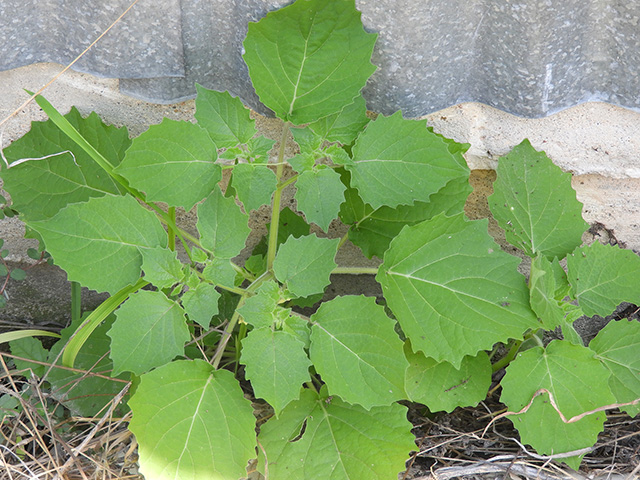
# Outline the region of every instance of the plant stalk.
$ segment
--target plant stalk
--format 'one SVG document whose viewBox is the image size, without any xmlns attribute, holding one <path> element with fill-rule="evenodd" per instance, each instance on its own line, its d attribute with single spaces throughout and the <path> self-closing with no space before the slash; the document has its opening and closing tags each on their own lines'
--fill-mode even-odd
<svg viewBox="0 0 640 480">
<path fill-rule="evenodd" d="M 217 369 L 223 356 L 226 347 L 239 320 L 240 316 L 238 311 L 244 303 L 246 296 L 243 296 L 240 300 L 232 317 L 222 333 L 222 337 L 210 362 L 215 369 Z M 264 282 L 272 279 L 273 275 L 269 270 L 255 280 L 252 284 L 247 287 L 246 293 L 253 294 Z"/>
<path fill-rule="evenodd" d="M 495 372 L 506 366 L 514 359 L 518 352 L 520 347 L 524 341 L 521 340 L 513 341 L 513 342 L 509 351 L 504 357 L 495 363 L 492 367 L 492 371 Z"/>
<path fill-rule="evenodd" d="M 336 267 L 330 274 L 339 274 L 360 275 L 375 275 L 378 273 L 379 269 L 375 267 Z"/>
<path fill-rule="evenodd" d="M 176 207 L 168 207 L 168 216 L 172 223 L 168 225 L 168 247 L 171 251 L 175 251 L 176 244 L 175 241 L 176 233 L 173 227 L 176 221 Z"/>
<path fill-rule="evenodd" d="M 286 144 L 288 126 L 288 122 L 283 125 L 282 135 L 280 141 L 280 145 L 276 169 L 277 186 L 273 196 L 272 205 L 272 211 L 268 242 L 267 261 L 267 271 L 272 271 L 277 249 L 277 243 L 282 192 L 287 183 L 281 183 L 282 177 L 284 173 L 284 155 Z"/>
</svg>

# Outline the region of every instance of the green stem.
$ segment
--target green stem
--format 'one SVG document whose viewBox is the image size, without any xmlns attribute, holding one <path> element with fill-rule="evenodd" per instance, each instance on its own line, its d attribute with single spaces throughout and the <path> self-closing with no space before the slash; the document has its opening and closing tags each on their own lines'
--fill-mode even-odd
<svg viewBox="0 0 640 480">
<path fill-rule="evenodd" d="M 237 373 L 237 368 L 239 364 L 241 354 L 242 340 L 246 337 L 247 333 L 247 324 L 244 322 L 242 322 L 239 327 L 239 331 L 236 340 L 235 358 L 236 368 L 236 375 Z"/>
<path fill-rule="evenodd" d="M 508 365 L 515 357 L 518 353 L 519 349 L 523 342 L 521 339 L 516 341 L 512 340 L 510 349 L 506 356 L 501 359 L 495 363 L 492 367 L 493 372 L 497 371 Z"/>
<path fill-rule="evenodd" d="M 244 304 L 246 296 L 243 296 L 240 300 L 232 317 L 223 332 L 222 337 L 211 360 L 212 366 L 217 369 L 223 356 L 226 347 L 239 320 L 240 316 L 238 311 Z M 271 272 L 267 271 L 255 280 L 252 284 L 248 286 L 245 292 L 248 294 L 254 293 L 263 283 L 272 279 L 273 275 Z"/>
<path fill-rule="evenodd" d="M 347 230 L 347 231 L 341 238 L 338 245 L 337 250 L 338 250 L 345 244 L 349 237 L 349 230 Z"/>
<path fill-rule="evenodd" d="M 242 296 L 246 296 L 246 290 L 242 288 L 238 287 L 231 287 L 221 284 L 214 283 L 204 277 L 203 273 L 194 268 L 190 269 L 194 273 L 203 281 L 211 283 L 217 287 L 230 292 L 235 293 Z"/>
<path fill-rule="evenodd" d="M 185 231 L 177 226 L 175 222 L 175 217 L 172 219 L 170 215 L 162 210 L 157 204 L 144 202 L 147 205 L 154 210 L 159 220 L 165 224 L 169 230 L 173 230 L 173 235 L 178 237 L 183 245 L 190 261 L 193 261 L 191 251 L 187 243 L 187 240 L 206 252 L 212 253 L 202 247 L 198 239 L 189 234 Z"/>
<path fill-rule="evenodd" d="M 168 247 L 171 251 L 175 251 L 175 245 L 176 247 L 175 240 L 176 234 L 172 226 L 168 224 Z M 172 223 L 172 225 L 175 225 L 176 217 L 176 207 L 168 207 L 168 216 Z"/>
<path fill-rule="evenodd" d="M 78 282 L 72 281 L 71 284 L 71 318 L 73 324 L 81 318 L 81 286 Z"/>
<path fill-rule="evenodd" d="M 297 180 L 299 175 L 295 174 L 297 175 L 295 175 L 288 179 L 280 185 L 280 187 L 282 190 L 289 185 L 295 183 Z"/>
<path fill-rule="evenodd" d="M 330 274 L 340 274 L 361 275 L 376 275 L 378 272 L 378 268 L 372 267 L 336 267 Z"/>
<path fill-rule="evenodd" d="M 253 282 L 256 278 L 256 277 L 246 270 L 232 262 L 230 262 L 232 266 L 233 269 L 238 273 L 242 275 L 245 279 L 251 281 L 249 282 Z"/>
<path fill-rule="evenodd" d="M 280 147 L 278 157 L 276 170 L 277 186 L 273 196 L 272 205 L 272 211 L 268 241 L 267 260 L 267 272 L 272 270 L 276 254 L 280 212 L 281 198 L 283 189 L 288 184 L 287 182 L 281 183 L 282 177 L 284 173 L 284 155 L 286 144 L 288 126 L 288 122 L 283 125 L 282 135 L 280 141 Z"/>
</svg>

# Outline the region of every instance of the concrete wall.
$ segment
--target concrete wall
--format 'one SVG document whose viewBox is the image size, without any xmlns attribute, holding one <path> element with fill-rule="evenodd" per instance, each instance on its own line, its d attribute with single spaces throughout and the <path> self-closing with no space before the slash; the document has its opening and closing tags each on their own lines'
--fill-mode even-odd
<svg viewBox="0 0 640 480">
<path fill-rule="evenodd" d="M 479 103 L 464 103 L 427 115 L 428 122 L 438 133 L 472 145 L 466 157 L 470 167 L 474 170 L 473 179 L 480 195 L 471 207 L 474 217 L 488 214 L 482 199 L 490 190 L 492 174 L 498 158 L 527 137 L 534 147 L 545 151 L 558 166 L 574 174 L 573 183 L 580 201 L 584 203 L 584 217 L 589 223 L 597 224 L 596 235 L 613 235 L 619 243 L 640 253 L 640 113 L 603 103 L 584 103 L 542 119 L 526 119 L 508 114 Z M 94 110 L 108 123 L 127 126 L 132 135 L 138 135 L 151 124 L 158 123 L 166 116 L 175 119 L 192 119 L 195 109 L 193 100 L 167 105 L 145 103 L 119 93 L 118 80 L 98 78 L 87 74 L 67 72 L 45 91 L 44 95 L 64 114 L 75 104 L 84 115 Z M 28 98 L 23 89 L 36 90 L 47 82 L 63 68 L 55 64 L 37 64 L 0 73 L 0 121 L 6 118 Z M 1 127 L 3 148 L 29 130 L 31 121 L 46 120 L 45 114 L 33 103 L 22 109 Z M 11 253 L 7 260 L 18 262 L 28 261 L 26 250 L 33 242 L 22 240 L 23 226 L 15 219 L 0 220 L 0 236 Z M 279 139 L 279 121 L 255 114 L 259 129 L 268 136 Z M 346 263 L 363 262 L 352 249 L 351 254 L 341 260 Z M 20 284 L 12 284 L 8 290 L 10 295 L 17 294 Z M 49 318 L 63 318 L 66 313 L 48 313 Z M 0 311 L 0 320 L 9 316 L 8 310 Z M 61 312 L 65 312 L 66 300 L 60 300 Z M 60 294 L 53 292 L 52 298 L 62 298 Z"/>
</svg>

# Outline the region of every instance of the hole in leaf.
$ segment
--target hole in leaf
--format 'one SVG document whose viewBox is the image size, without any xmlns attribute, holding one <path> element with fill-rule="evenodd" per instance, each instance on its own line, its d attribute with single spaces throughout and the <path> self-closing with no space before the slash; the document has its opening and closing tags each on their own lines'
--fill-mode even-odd
<svg viewBox="0 0 640 480">
<path fill-rule="evenodd" d="M 307 421 L 306 417 L 302 423 L 299 433 L 288 442 L 292 442 L 291 443 L 299 441 L 303 436 L 306 430 L 307 422 Z"/>
</svg>

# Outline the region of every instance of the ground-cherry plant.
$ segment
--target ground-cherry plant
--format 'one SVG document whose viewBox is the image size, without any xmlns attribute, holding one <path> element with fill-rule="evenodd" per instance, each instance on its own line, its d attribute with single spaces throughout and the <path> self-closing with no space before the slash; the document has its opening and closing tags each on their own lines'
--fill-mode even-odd
<svg viewBox="0 0 640 480">
<path fill-rule="evenodd" d="M 258 136 L 249 112 L 236 97 L 197 86 L 195 122 L 165 120 L 131 141 L 125 129 L 107 126 L 94 114 L 84 119 L 75 109 L 63 117 L 41 97 L 37 101 L 51 117 L 5 150 L 4 186 L 33 237 L 38 238 L 71 281 L 111 295 L 102 305 L 63 331 L 61 340 L 48 353 L 30 337 L 10 342 L 12 350 L 30 358 L 55 359 L 81 369 L 91 368 L 133 383 L 121 412 L 132 411 L 130 427 L 138 442 L 141 471 L 150 479 L 244 478 L 249 460 L 257 458 L 258 468 L 268 479 L 392 479 L 399 473 L 415 445 L 403 400 L 421 403 L 436 411 L 476 404 L 487 396 L 493 372 L 506 367 L 500 394 L 523 441 L 544 455 L 570 453 L 560 459 L 575 468 L 602 429 L 606 410 L 617 405 L 633 416 L 640 411 L 640 323 L 612 321 L 586 346 L 571 324 L 582 315 L 608 315 L 623 301 L 640 303 L 640 259 L 633 252 L 599 244 L 579 246 L 586 227 L 569 177 L 525 140 L 500 160 L 489 208 L 510 242 L 532 259 L 528 281 L 517 269 L 521 260 L 501 250 L 487 231 L 487 220 L 469 221 L 462 210 L 470 190 L 469 170 L 462 155 L 466 148 L 433 132 L 424 121 L 404 119 L 400 113 L 369 120 L 361 90 L 376 67 L 370 61 L 377 35 L 365 32 L 353 0 L 299 0 L 249 25 L 243 56 L 259 99 L 283 121 L 282 137 L 273 155 L 274 140 Z M 50 379 L 54 392 L 73 413 L 92 416 L 119 393 L 123 384 L 94 375 L 72 383 L 75 372 L 53 369 Z M 375 274 L 384 298 L 348 295 L 322 302 L 323 293 L 334 274 Z M 236 261 L 249 236 L 248 215 L 267 204 L 272 210 L 267 234 L 244 263 Z M 367 256 L 383 259 L 378 269 L 336 266 L 336 253 L 349 239 Z M 176 207 L 197 211 L 197 234 L 190 234 L 174 220 Z M 250 398 L 262 399 L 272 407 L 273 415 L 257 429 Z M 341 239 L 309 232 L 312 223 L 325 233 L 338 217 L 349 230 Z M 281 207 L 283 189 L 294 186 L 296 211 Z M 286 159 L 285 140 L 290 131 L 301 153 Z M 560 328 L 564 339 L 543 343 L 541 332 Z M 308 317 L 296 306 L 316 304 Z M 230 171 L 230 182 L 221 182 L 225 169 Z"/>
</svg>

